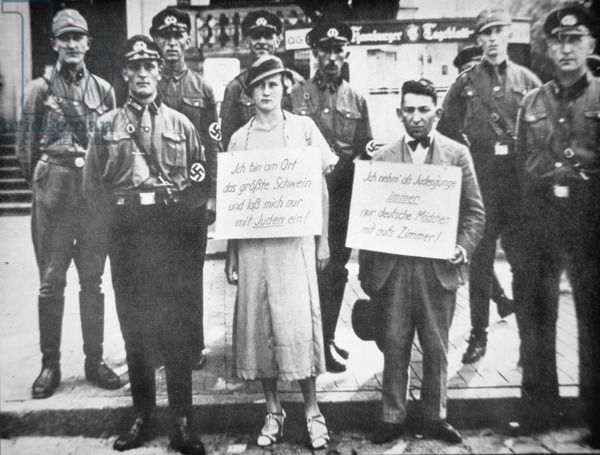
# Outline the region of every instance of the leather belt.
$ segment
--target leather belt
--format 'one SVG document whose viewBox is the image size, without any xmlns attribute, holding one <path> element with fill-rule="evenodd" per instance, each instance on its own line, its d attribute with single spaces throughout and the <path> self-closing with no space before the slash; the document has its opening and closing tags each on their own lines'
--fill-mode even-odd
<svg viewBox="0 0 600 455">
<path fill-rule="evenodd" d="M 40 158 L 40 160 L 50 164 L 71 168 L 78 169 L 83 168 L 85 161 L 85 155 L 70 154 L 72 155 L 48 155 L 47 153 L 43 153 Z"/>
<path fill-rule="evenodd" d="M 179 203 L 179 192 L 160 190 L 151 191 L 134 192 L 130 193 L 117 194 L 113 196 L 113 201 L 116 206 L 130 207 L 162 205 L 171 205 Z"/>
</svg>

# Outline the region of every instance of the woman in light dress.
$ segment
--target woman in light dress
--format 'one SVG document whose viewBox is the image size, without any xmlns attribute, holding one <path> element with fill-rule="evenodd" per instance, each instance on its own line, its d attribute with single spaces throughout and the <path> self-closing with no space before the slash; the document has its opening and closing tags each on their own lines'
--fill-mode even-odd
<svg viewBox="0 0 600 455">
<path fill-rule="evenodd" d="M 329 260 L 327 232 L 328 220 L 328 198 L 324 175 L 331 170 L 337 159 L 314 123 L 310 118 L 292 114 L 282 109 L 282 98 L 288 86 L 288 73 L 279 58 L 272 56 L 260 57 L 248 70 L 247 94 L 255 101 L 256 115 L 232 136 L 228 150 L 240 153 L 254 149 L 270 149 L 315 147 L 319 152 L 314 159 L 320 159 L 322 171 L 323 224 L 321 236 L 229 240 L 226 269 L 227 281 L 238 286 L 235 309 L 233 350 L 235 359 L 234 370 L 237 376 L 246 380 L 261 380 L 266 400 L 267 416 L 257 440 L 258 446 L 269 446 L 281 440 L 285 416 L 277 389 L 277 380 L 298 380 L 303 395 L 310 447 L 316 449 L 325 447 L 329 440 L 328 430 L 316 398 L 316 375 L 326 371 L 324 355 L 316 270 L 324 268 Z"/>
</svg>

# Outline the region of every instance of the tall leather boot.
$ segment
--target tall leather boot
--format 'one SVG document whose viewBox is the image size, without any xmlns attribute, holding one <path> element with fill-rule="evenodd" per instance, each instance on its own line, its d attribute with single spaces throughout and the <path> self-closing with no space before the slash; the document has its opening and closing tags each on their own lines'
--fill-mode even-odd
<svg viewBox="0 0 600 455">
<path fill-rule="evenodd" d="M 38 300 L 38 311 L 40 338 L 40 346 L 42 354 L 42 368 L 40 373 L 32 385 L 32 398 L 39 399 L 50 397 L 58 386 L 61 378 L 60 367 L 60 351 L 62 324 L 62 320 L 64 308 L 64 297 L 46 297 L 40 296 Z"/>
<path fill-rule="evenodd" d="M 84 369 L 86 377 L 89 381 L 104 389 L 117 389 L 121 386 L 119 376 L 105 364 L 102 358 L 103 350 L 102 346 L 104 331 L 104 294 L 95 294 L 82 291 L 79 295 L 80 303 L 80 312 L 83 342 L 84 342 L 83 349 L 86 356 Z"/>
</svg>

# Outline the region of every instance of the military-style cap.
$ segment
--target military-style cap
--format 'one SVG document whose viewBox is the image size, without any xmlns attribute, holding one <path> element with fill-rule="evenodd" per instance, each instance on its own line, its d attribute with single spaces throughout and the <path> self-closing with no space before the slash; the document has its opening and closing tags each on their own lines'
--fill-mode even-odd
<svg viewBox="0 0 600 455">
<path fill-rule="evenodd" d="M 499 26 L 509 26 L 511 23 L 511 17 L 505 10 L 501 9 L 486 9 L 481 12 L 477 17 L 476 22 L 475 33 L 479 34 L 483 31 L 492 27 Z"/>
<path fill-rule="evenodd" d="M 52 24 L 52 28 L 53 36 L 57 37 L 65 33 L 72 32 L 89 34 L 87 22 L 77 10 L 73 9 L 63 9 L 54 16 Z"/>
<path fill-rule="evenodd" d="M 477 46 L 468 46 L 460 50 L 453 61 L 454 66 L 459 69 L 464 65 L 472 61 L 480 61 L 483 55 L 483 51 L 481 47 Z"/>
<path fill-rule="evenodd" d="M 282 23 L 279 17 L 267 11 L 261 10 L 253 11 L 248 13 L 243 20 L 241 26 L 243 36 L 247 36 L 252 33 L 258 31 L 266 31 L 278 35 L 282 33 Z"/>
<path fill-rule="evenodd" d="M 156 35 L 168 31 L 185 31 L 189 33 L 191 26 L 191 20 L 189 15 L 185 12 L 172 7 L 168 7 L 154 16 L 152 20 L 152 25 L 150 29 L 150 35 Z"/>
<path fill-rule="evenodd" d="M 305 40 L 310 47 L 328 47 L 334 45 L 343 45 L 349 43 L 352 38 L 352 31 L 349 25 L 345 23 L 339 23 L 335 24 L 321 24 L 316 26 L 307 33 Z"/>
<path fill-rule="evenodd" d="M 250 88 L 262 80 L 276 74 L 283 73 L 290 78 L 292 77 L 291 73 L 285 67 L 282 61 L 278 57 L 271 55 L 265 55 L 256 60 L 249 68 L 247 74 L 247 86 Z"/>
<path fill-rule="evenodd" d="M 547 16 L 543 28 L 546 35 L 551 36 L 556 34 L 569 35 L 583 35 L 592 34 L 595 22 L 593 17 L 589 11 L 584 7 L 579 5 L 570 5 L 552 12 Z"/>
<path fill-rule="evenodd" d="M 417 94 L 430 96 L 433 99 L 434 103 L 437 103 L 437 94 L 436 89 L 434 85 L 429 79 L 422 78 L 418 80 L 408 80 L 402 85 L 401 92 L 402 97 L 407 93 Z"/>
<path fill-rule="evenodd" d="M 153 60 L 162 61 L 162 55 L 160 49 L 151 38 L 145 35 L 134 35 L 127 40 L 124 45 L 121 54 L 121 60 L 123 65 L 133 61 L 146 60 Z"/>
</svg>

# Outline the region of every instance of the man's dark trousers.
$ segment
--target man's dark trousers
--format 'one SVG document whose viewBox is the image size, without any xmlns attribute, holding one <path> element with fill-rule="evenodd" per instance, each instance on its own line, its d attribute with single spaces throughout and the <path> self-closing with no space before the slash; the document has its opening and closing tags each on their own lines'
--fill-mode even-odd
<svg viewBox="0 0 600 455">
<path fill-rule="evenodd" d="M 572 287 L 579 332 L 578 347 L 579 351 L 580 393 L 590 428 L 596 433 L 600 433 L 597 412 L 600 407 L 600 305 L 600 291 L 598 285 L 600 281 L 600 252 L 596 246 L 600 235 L 600 209 L 597 196 L 600 192 L 600 179 L 594 178 L 589 181 L 582 181 L 571 184 L 568 198 L 562 199 L 549 194 L 527 195 L 523 207 L 523 228 L 520 243 L 523 254 L 515 267 L 515 294 L 520 304 L 515 308 L 521 337 L 522 365 L 523 370 L 522 393 L 526 403 L 534 410 L 534 418 L 541 418 L 542 411 L 549 417 L 557 410 L 559 394 L 556 366 L 556 325 L 558 313 L 560 275 L 566 269 Z"/>
<path fill-rule="evenodd" d="M 194 345 L 194 324 L 190 315 L 194 314 L 202 285 L 198 277 L 201 272 L 202 249 L 199 238 L 204 214 L 199 210 L 192 210 L 180 205 L 175 206 L 159 205 L 117 208 L 111 224 L 110 256 L 117 311 L 125 343 L 134 409 L 138 416 L 148 416 L 155 406 L 155 366 L 161 362 L 165 368 L 170 409 L 174 417 L 190 417 L 192 401 L 191 380 L 191 357 Z"/>
<path fill-rule="evenodd" d="M 103 352 L 104 318 L 104 297 L 101 291 L 101 283 L 106 257 L 106 243 L 102 240 L 106 237 L 96 230 L 99 223 L 94 222 L 95 213 L 88 209 L 81 195 L 81 169 L 63 167 L 40 161 L 36 167 L 33 184 L 32 227 L 32 238 L 40 276 L 39 304 L 38 309 L 39 314 L 40 346 L 42 353 L 42 365 L 49 367 L 58 367 L 60 360 L 61 331 L 64 308 L 64 292 L 68 267 L 73 259 L 77 269 L 81 290 L 79 296 L 81 322 L 84 352 L 87 358 L 95 362 L 101 360 Z"/>
<path fill-rule="evenodd" d="M 519 185 L 512 157 L 495 157 L 494 172 L 476 168 L 482 196 L 486 212 L 486 221 L 484 235 L 471 259 L 469 273 L 469 284 L 471 327 L 480 334 L 486 331 L 489 324 L 490 303 L 497 243 L 499 237 L 508 262 L 512 267 L 517 253 L 515 240 L 519 227 L 519 204 L 520 198 Z"/>
<path fill-rule="evenodd" d="M 333 170 L 327 177 L 327 182 L 329 194 L 329 228 L 328 232 L 329 238 L 330 260 L 328 265 L 323 271 L 318 273 L 319 297 L 320 297 L 324 340 L 326 342 L 335 338 L 335 331 L 343 300 L 345 287 L 348 280 L 348 272 L 346 266 L 351 255 L 351 249 L 345 246 L 349 215 L 354 169 L 353 161 L 341 159 Z"/>
</svg>

